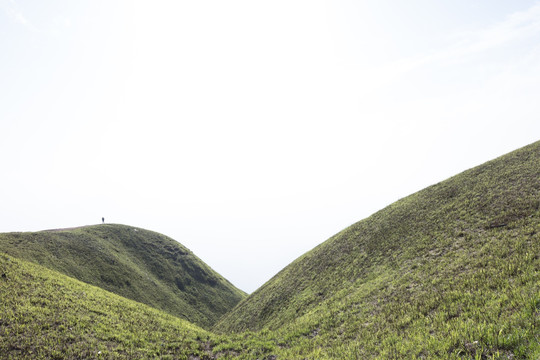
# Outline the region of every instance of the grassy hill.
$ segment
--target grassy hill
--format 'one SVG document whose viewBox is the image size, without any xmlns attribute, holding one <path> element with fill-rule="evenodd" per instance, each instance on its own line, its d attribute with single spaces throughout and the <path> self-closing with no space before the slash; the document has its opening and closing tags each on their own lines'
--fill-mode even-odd
<svg viewBox="0 0 540 360">
<path fill-rule="evenodd" d="M 540 146 L 538 142 L 463 173 L 405 198 L 342 231 L 295 261 L 220 319 L 210 332 L 160 311 L 118 296 L 15 257 L 28 258 L 64 272 L 94 263 L 97 254 L 107 260 L 85 268 L 106 285 L 122 288 L 124 266 L 131 264 L 136 278 L 147 276 L 153 281 L 143 282 L 159 299 L 162 288 L 157 281 L 171 278 L 161 262 L 155 263 L 145 257 L 163 256 L 192 277 L 192 283 L 212 284 L 213 273 L 203 264 L 200 271 L 187 271 L 181 264 L 188 251 L 161 235 L 119 225 L 104 225 L 70 230 L 20 234 L 1 234 L 0 239 L 0 358 L 65 359 L 90 358 L 124 359 L 135 358 L 248 360 L 353 359 L 540 359 Z M 59 259 L 72 257 L 72 262 L 62 263 Z M 1 254 L 5 249 L 15 256 Z M 109 266 L 101 273 L 99 266 Z"/>
<path fill-rule="evenodd" d="M 0 251 L 18 258 L 29 260 L 77 279 L 115 293 L 124 297 L 144 303 L 204 327 L 209 327 L 241 300 L 245 294 L 207 266 L 189 250 L 177 242 L 161 234 L 124 225 L 105 224 L 71 229 L 21 233 L 0 233 Z"/>
<path fill-rule="evenodd" d="M 178 359 L 199 358 L 207 355 L 206 344 L 211 334 L 185 321 L 140 303 L 135 302 L 29 262 L 11 257 L 0 253 L 0 358 L 5 359 L 134 359 L 147 358 Z"/>
<path fill-rule="evenodd" d="M 540 141 L 432 186 L 399 201 L 342 231 L 289 265 L 220 320 L 214 329 L 220 333 L 250 331 L 271 332 L 276 339 L 281 338 L 281 349 L 294 349 L 295 356 L 319 358 L 525 358 L 540 359 Z"/>
</svg>

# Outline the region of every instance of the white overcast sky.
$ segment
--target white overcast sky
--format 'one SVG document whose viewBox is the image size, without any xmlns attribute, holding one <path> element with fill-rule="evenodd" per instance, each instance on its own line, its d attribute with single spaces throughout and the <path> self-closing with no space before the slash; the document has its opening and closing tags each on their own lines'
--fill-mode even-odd
<svg viewBox="0 0 540 360">
<path fill-rule="evenodd" d="M 157 231 L 176 239 L 241 289 L 250 293 L 299 256 L 342 229 L 406 195 L 517 148 L 540 139 L 540 2 L 520 0 L 356 0 L 310 0 L 84 1 L 0 0 L 0 232 L 27 231 L 95 224 L 104 216 L 107 222 L 122 223 Z"/>
</svg>

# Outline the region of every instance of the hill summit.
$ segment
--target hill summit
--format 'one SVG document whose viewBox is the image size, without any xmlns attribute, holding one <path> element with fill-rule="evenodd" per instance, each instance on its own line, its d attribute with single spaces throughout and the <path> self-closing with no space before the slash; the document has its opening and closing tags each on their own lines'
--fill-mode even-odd
<svg viewBox="0 0 540 360">
<path fill-rule="evenodd" d="M 38 232 L 8 233 L 0 234 L 0 250 L 10 255 L 34 262 L 82 281 L 102 288 L 127 298 L 144 303 L 204 327 L 209 327 L 241 300 L 246 295 L 209 267 L 184 246 L 172 239 L 158 233 L 130 226 L 113 224 L 104 224 L 77 228 L 42 231 Z"/>
</svg>

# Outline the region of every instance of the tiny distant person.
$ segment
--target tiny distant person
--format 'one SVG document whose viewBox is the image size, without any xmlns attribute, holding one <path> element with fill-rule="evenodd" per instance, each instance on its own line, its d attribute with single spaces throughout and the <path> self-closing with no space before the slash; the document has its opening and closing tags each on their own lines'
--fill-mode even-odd
<svg viewBox="0 0 540 360">
<path fill-rule="evenodd" d="M 102 217 L 102 222 L 104 225 L 104 217 Z"/>
</svg>

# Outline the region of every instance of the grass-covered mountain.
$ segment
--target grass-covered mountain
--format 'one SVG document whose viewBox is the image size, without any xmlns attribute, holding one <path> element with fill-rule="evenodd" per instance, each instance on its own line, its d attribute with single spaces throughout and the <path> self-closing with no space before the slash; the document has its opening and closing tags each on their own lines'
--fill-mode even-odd
<svg viewBox="0 0 540 360">
<path fill-rule="evenodd" d="M 305 336 L 306 347 L 305 356 L 313 355 L 314 348 L 343 349 L 341 358 L 414 358 L 458 358 L 462 356 L 506 358 L 540 358 L 540 141 L 406 197 L 342 231 L 289 265 L 220 320 L 215 329 L 223 333 L 232 332 L 271 330 L 299 341 L 297 336 Z M 291 346 L 291 342 L 285 341 L 284 347 Z"/>
<path fill-rule="evenodd" d="M 540 359 L 540 146 L 538 142 L 463 173 L 405 198 L 342 231 L 291 264 L 220 319 L 210 332 L 165 313 L 121 297 L 18 258 L 27 258 L 45 265 L 61 257 L 68 258 L 77 239 L 93 239 L 95 248 L 87 254 L 118 253 L 100 265 L 124 263 L 144 264 L 145 269 L 159 266 L 130 253 L 161 253 L 171 242 L 161 235 L 153 233 L 158 240 L 139 240 L 144 246 L 130 243 L 144 230 L 115 225 L 105 225 L 63 231 L 26 234 L 1 234 L 0 253 L 8 252 L 13 256 L 0 254 L 0 358 L 65 359 L 92 358 L 125 359 L 137 358 L 246 360 L 357 359 Z M 107 283 L 121 284 L 113 266 L 103 273 Z M 48 246 L 66 231 L 68 235 L 60 247 Z M 63 273 L 76 264 L 53 264 Z M 84 256 L 78 256 L 82 265 L 95 261 Z M 153 291 L 161 291 L 154 276 Z M 166 274 L 160 270 L 143 274 Z M 24 239 L 33 237 L 42 241 Z"/>
<path fill-rule="evenodd" d="M 241 300 L 246 295 L 210 268 L 185 247 L 172 239 L 158 233 L 128 226 L 111 224 L 103 224 L 78 228 L 35 232 L 11 233 L 0 234 L 0 251 L 22 259 L 28 260 L 130 299 L 147 304 L 204 327 L 209 327 Z"/>
</svg>

